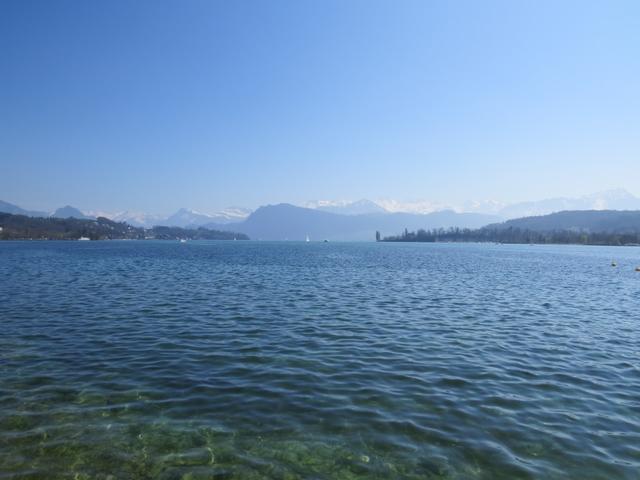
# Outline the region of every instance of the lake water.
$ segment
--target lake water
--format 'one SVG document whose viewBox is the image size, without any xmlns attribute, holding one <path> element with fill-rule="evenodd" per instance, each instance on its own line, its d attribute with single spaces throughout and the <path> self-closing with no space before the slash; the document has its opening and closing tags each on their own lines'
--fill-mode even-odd
<svg viewBox="0 0 640 480">
<path fill-rule="evenodd" d="M 372 479 L 640 479 L 640 272 L 640 248 L 431 244 L 212 242 L 111 242 L 2 242 L 0 250 L 0 478 L 137 479 Z"/>
</svg>

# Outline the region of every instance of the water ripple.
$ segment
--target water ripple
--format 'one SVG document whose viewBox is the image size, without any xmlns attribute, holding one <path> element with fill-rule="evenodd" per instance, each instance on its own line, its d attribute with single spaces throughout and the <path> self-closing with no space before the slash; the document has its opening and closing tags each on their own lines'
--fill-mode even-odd
<svg viewBox="0 0 640 480">
<path fill-rule="evenodd" d="M 244 242 L 193 242 L 187 245 L 167 242 L 2 242 L 0 250 L 0 479 L 208 479 L 212 478 L 451 479 L 640 479 L 640 300 L 640 275 L 632 271 L 640 256 L 638 248 L 552 247 L 467 245 L 315 244 Z M 612 270 L 610 260 L 616 257 L 619 267 Z"/>
</svg>

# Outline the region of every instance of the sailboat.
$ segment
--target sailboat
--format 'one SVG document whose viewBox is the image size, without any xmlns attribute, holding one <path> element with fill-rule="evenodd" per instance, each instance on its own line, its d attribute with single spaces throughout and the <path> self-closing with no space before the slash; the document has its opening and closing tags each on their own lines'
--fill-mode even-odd
<svg viewBox="0 0 640 480">
<path fill-rule="evenodd" d="M 304 241 L 309 242 L 310 242 L 310 240 L 309 235 L 306 235 L 306 240 Z"/>
</svg>

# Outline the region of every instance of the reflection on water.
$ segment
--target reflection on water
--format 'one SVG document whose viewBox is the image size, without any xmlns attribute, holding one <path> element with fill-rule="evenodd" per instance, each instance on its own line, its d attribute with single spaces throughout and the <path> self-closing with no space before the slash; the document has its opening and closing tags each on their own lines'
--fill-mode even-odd
<svg viewBox="0 0 640 480">
<path fill-rule="evenodd" d="M 640 257 L 639 248 L 549 247 L 476 245 L 426 245 L 229 242 L 111 242 L 55 243 L 3 242 L 0 249 L 0 478 L 153 479 L 268 478 L 405 478 L 409 479 L 638 478 L 640 467 L 640 299 L 640 275 L 632 270 Z"/>
</svg>

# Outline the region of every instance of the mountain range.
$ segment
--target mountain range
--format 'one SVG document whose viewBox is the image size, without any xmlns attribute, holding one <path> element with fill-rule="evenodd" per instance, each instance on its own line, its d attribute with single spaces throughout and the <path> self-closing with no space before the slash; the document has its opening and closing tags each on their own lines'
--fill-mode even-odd
<svg viewBox="0 0 640 480">
<path fill-rule="evenodd" d="M 499 230 L 516 229 L 540 232 L 566 231 L 592 233 L 594 232 L 612 234 L 635 234 L 640 233 L 640 211 L 622 210 L 583 210 L 581 211 L 563 211 L 541 216 L 534 216 L 508 220 L 502 223 L 487 226 L 486 228 Z"/>
<path fill-rule="evenodd" d="M 245 233 L 254 239 L 275 240 L 301 240 L 308 236 L 317 240 L 366 240 L 374 238 L 376 230 L 385 235 L 394 235 L 406 229 L 426 229 L 456 227 L 465 228 L 476 228 L 502 221 L 516 218 L 538 216 L 566 210 L 640 210 L 640 199 L 626 191 L 618 189 L 592 194 L 577 198 L 555 198 L 507 205 L 496 201 L 467 202 L 458 208 L 428 201 L 402 202 L 391 200 L 328 201 L 324 200 L 308 202 L 303 207 L 287 204 L 262 206 L 253 212 L 246 208 L 233 207 L 211 214 L 183 208 L 168 216 L 131 212 L 106 213 L 102 212 L 85 212 L 68 205 L 51 212 L 31 211 L 0 200 L 0 212 L 39 217 L 90 219 L 105 217 L 118 222 L 125 222 L 133 226 L 149 228 L 158 225 L 187 228 L 205 227 L 220 230 L 230 230 Z"/>
<path fill-rule="evenodd" d="M 640 210 L 640 199 L 624 189 L 613 189 L 573 198 L 569 197 L 558 197 L 534 201 L 517 202 L 510 204 L 494 200 L 466 201 L 459 205 L 446 205 L 437 203 L 421 201 L 404 203 L 389 201 L 382 201 L 378 202 L 390 211 L 410 211 L 416 213 L 427 213 L 448 208 L 458 212 L 472 212 L 496 215 L 506 220 L 516 218 L 543 215 L 568 210 Z"/>
<path fill-rule="evenodd" d="M 185 208 L 181 208 L 172 215 L 166 216 L 132 212 L 127 211 L 111 215 L 107 214 L 102 215 L 116 221 L 126 222 L 134 226 L 147 228 L 157 225 L 181 227 L 198 227 L 210 223 L 224 224 L 237 222 L 242 220 L 250 214 L 251 210 L 238 207 L 231 207 L 212 214 L 208 214 Z"/>
<path fill-rule="evenodd" d="M 400 234 L 381 238 L 384 242 L 488 242 L 502 244 L 577 244 L 584 245 L 635 246 L 640 245 L 640 211 L 624 210 L 588 210 L 586 211 L 563 211 L 545 215 L 513 219 L 500 223 L 488 225 L 479 229 L 418 230 L 414 231 L 405 230 Z"/>
<path fill-rule="evenodd" d="M 37 211 L 32 211 L 24 209 L 16 205 L 0 200 L 0 212 L 13 214 L 16 215 L 24 215 L 32 217 L 46 217 L 51 215 L 45 212 Z"/>
<path fill-rule="evenodd" d="M 356 215 L 382 213 L 389 213 L 391 212 L 375 202 L 365 199 L 352 202 L 348 201 L 316 201 L 308 202 L 305 206 L 306 208 L 315 209 L 321 211 L 346 215 Z"/>
<path fill-rule="evenodd" d="M 450 227 L 477 228 L 500 219 L 495 216 L 472 213 L 457 213 L 449 210 L 431 213 L 426 215 L 405 213 L 375 213 L 346 215 L 296 206 L 289 204 L 280 204 L 260 207 L 241 222 L 222 225 L 214 223 L 204 225 L 205 227 L 219 230 L 225 228 L 238 232 L 247 234 L 250 238 L 258 240 L 304 240 L 307 236 L 314 240 L 370 240 L 375 238 L 376 231 L 386 234 L 396 233 L 406 228 L 446 228 Z"/>
<path fill-rule="evenodd" d="M 330 201 L 326 200 L 307 202 L 306 207 L 329 212 L 349 215 L 371 213 L 403 213 L 426 214 L 446 210 L 452 210 L 458 213 L 478 213 L 494 215 L 506 220 L 514 218 L 542 215 L 568 210 L 640 210 L 640 199 L 624 189 L 613 189 L 574 198 L 566 197 L 559 197 L 533 201 L 509 203 L 493 200 L 467 201 L 457 205 L 426 200 L 400 201 L 389 199 L 381 199 L 374 201 L 364 199 L 352 202 L 342 200 L 336 201 Z"/>
<path fill-rule="evenodd" d="M 251 210 L 238 207 L 230 207 L 214 214 L 207 214 L 184 208 L 180 209 L 172 215 L 167 216 L 128 211 L 115 213 L 96 211 L 90 211 L 84 212 L 69 205 L 62 207 L 50 212 L 26 210 L 16 205 L 0 200 L 0 212 L 35 217 L 69 218 L 84 219 L 94 219 L 102 217 L 118 222 L 125 222 L 132 226 L 149 228 L 158 225 L 176 227 L 197 227 L 209 223 L 225 224 L 241 221 L 250 214 Z"/>
<path fill-rule="evenodd" d="M 528 202 L 522 202 L 505 206 L 498 211 L 497 215 L 505 219 L 510 219 L 524 217 L 538 216 L 563 211 L 594 210 L 640 210 L 640 199 L 623 189 L 617 189 L 596 193 L 576 198 L 566 198 L 562 197 Z"/>
</svg>

